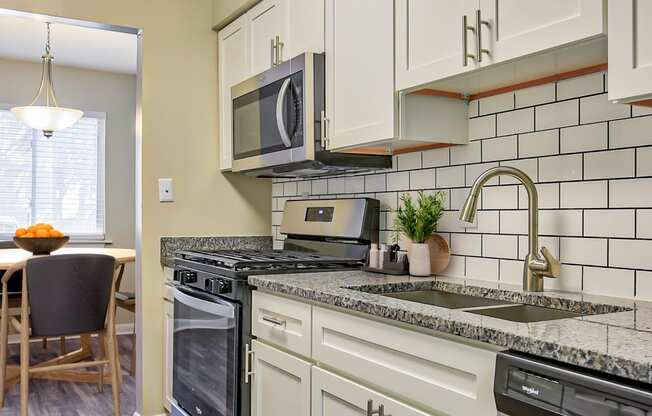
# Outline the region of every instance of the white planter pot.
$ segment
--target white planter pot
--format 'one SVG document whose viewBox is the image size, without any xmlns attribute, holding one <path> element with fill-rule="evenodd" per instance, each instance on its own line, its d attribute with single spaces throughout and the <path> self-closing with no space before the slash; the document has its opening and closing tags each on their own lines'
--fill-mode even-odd
<svg viewBox="0 0 652 416">
<path fill-rule="evenodd" d="M 409 269 L 410 275 L 426 277 L 431 275 L 430 251 L 429 245 L 425 243 L 420 244 L 412 243 L 408 251 Z"/>
</svg>

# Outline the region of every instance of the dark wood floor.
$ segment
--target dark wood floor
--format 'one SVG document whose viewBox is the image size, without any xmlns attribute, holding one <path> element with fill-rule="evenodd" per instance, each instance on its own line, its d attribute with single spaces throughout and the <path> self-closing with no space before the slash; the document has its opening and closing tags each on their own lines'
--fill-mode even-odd
<svg viewBox="0 0 652 416">
<path fill-rule="evenodd" d="M 46 380 L 30 380 L 29 412 L 30 416 L 100 416 L 113 414 L 111 386 L 105 384 L 104 393 L 99 393 L 96 384 L 90 384 L 52 381 Z M 136 408 L 135 379 L 130 376 L 128 372 L 129 361 L 131 354 L 131 336 L 119 336 L 120 359 L 123 370 L 124 379 L 121 391 L 121 414 L 132 416 Z M 48 343 L 48 349 L 43 349 L 41 343 L 33 343 L 31 347 L 32 363 L 40 362 L 56 356 L 59 350 L 59 343 L 54 341 Z M 8 392 L 4 408 L 0 409 L 0 416 L 19 415 L 20 401 L 19 385 L 16 385 Z M 19 364 L 19 345 L 11 345 L 9 351 L 9 364 Z M 70 339 L 67 343 L 68 352 L 79 348 L 79 341 Z M 94 351 L 98 351 L 95 343 Z"/>
</svg>

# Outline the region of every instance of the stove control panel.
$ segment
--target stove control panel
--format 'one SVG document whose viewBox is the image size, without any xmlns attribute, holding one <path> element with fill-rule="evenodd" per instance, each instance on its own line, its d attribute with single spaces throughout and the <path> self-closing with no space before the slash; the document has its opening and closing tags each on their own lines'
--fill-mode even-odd
<svg viewBox="0 0 652 416">
<path fill-rule="evenodd" d="M 222 294 L 231 292 L 232 288 L 231 282 L 225 279 L 221 278 L 210 278 L 205 280 L 204 285 L 205 283 L 205 290 L 211 293 L 216 294 Z"/>
<path fill-rule="evenodd" d="M 176 273 L 175 280 L 177 280 L 182 284 L 187 284 L 196 283 L 197 281 L 197 273 L 193 271 L 187 270 L 178 270 Z"/>
</svg>

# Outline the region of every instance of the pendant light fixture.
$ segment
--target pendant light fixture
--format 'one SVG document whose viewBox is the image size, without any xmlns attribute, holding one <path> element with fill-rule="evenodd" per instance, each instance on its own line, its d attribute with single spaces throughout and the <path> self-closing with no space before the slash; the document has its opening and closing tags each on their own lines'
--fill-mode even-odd
<svg viewBox="0 0 652 416">
<path fill-rule="evenodd" d="M 11 110 L 19 120 L 31 128 L 43 131 L 44 136 L 48 138 L 52 136 L 53 132 L 59 130 L 67 128 L 77 122 L 83 115 L 82 111 L 75 109 L 59 107 L 56 98 L 52 79 L 54 57 L 51 53 L 50 36 L 50 24 L 48 21 L 47 26 L 47 39 L 45 47 L 45 53 L 42 57 L 42 73 L 41 82 L 37 94 L 28 106 L 16 107 L 12 108 Z M 35 105 L 42 95 L 45 95 L 45 105 Z"/>
</svg>

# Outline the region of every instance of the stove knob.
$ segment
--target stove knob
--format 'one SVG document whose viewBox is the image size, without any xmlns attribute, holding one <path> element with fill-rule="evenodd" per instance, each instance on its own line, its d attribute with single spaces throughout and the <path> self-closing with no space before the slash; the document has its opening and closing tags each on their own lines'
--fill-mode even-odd
<svg viewBox="0 0 652 416">
<path fill-rule="evenodd" d="M 231 291 L 231 286 L 229 282 L 223 279 L 219 278 L 213 278 L 205 280 L 205 289 L 210 292 L 216 294 L 220 294 L 227 293 Z"/>
<path fill-rule="evenodd" d="M 197 273 L 192 271 L 186 270 L 183 270 L 179 271 L 179 280 L 181 284 L 187 284 L 196 283 L 197 281 Z"/>
<path fill-rule="evenodd" d="M 227 293 L 231 292 L 232 288 L 230 282 L 224 279 L 218 279 L 218 283 L 219 291 L 218 293 Z"/>
</svg>

